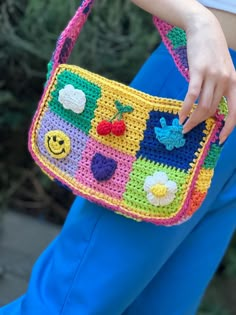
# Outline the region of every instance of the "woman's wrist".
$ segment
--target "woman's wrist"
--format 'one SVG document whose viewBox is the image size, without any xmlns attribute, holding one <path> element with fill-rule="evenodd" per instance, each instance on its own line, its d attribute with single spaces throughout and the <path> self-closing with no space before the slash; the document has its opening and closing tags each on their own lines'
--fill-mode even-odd
<svg viewBox="0 0 236 315">
<path fill-rule="evenodd" d="M 220 26 L 220 25 L 218 21 L 214 15 L 207 9 L 203 7 L 203 11 L 202 9 L 194 12 L 190 12 L 185 18 L 183 22 L 183 28 L 186 32 L 188 34 L 194 32 L 204 32 L 204 28 L 205 29 L 213 25 L 218 25 L 219 28 Z"/>
</svg>

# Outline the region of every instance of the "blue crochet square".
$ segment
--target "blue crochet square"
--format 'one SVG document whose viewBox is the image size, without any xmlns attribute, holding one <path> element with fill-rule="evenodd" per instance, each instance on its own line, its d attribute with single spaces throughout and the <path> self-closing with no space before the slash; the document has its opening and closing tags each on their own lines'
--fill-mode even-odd
<svg viewBox="0 0 236 315">
<path fill-rule="evenodd" d="M 149 119 L 147 120 L 146 129 L 144 132 L 144 137 L 140 144 L 140 149 L 137 153 L 137 158 L 141 157 L 156 162 L 182 169 L 187 172 L 191 168 L 190 163 L 196 158 L 195 154 L 201 146 L 200 143 L 203 139 L 205 135 L 203 132 L 205 129 L 205 122 L 201 123 L 195 128 L 184 136 L 186 141 L 184 146 L 179 148 L 175 148 L 171 151 L 167 150 L 164 144 L 160 143 L 157 139 L 155 132 L 155 127 L 161 128 L 160 120 L 163 116 L 165 118 L 167 125 L 172 125 L 173 120 L 179 116 L 174 114 L 164 112 L 154 111 L 154 110 L 150 112 Z"/>
</svg>

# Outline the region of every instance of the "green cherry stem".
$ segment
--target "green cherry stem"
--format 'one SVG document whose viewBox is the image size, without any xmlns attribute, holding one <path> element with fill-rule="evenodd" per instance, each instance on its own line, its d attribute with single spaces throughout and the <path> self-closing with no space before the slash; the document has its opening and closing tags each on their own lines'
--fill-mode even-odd
<svg viewBox="0 0 236 315">
<path fill-rule="evenodd" d="M 119 112 L 118 121 L 122 120 L 123 116 L 123 115 L 122 111 L 120 114 Z"/>
<path fill-rule="evenodd" d="M 109 121 L 110 122 L 111 122 L 119 115 L 121 114 L 119 112 L 115 114 Z"/>
<path fill-rule="evenodd" d="M 116 103 L 117 113 L 108 121 L 111 122 L 118 117 L 119 122 L 121 120 L 122 120 L 124 112 L 125 113 L 131 113 L 133 110 L 134 109 L 130 106 L 122 106 L 122 104 L 117 101 Z"/>
</svg>

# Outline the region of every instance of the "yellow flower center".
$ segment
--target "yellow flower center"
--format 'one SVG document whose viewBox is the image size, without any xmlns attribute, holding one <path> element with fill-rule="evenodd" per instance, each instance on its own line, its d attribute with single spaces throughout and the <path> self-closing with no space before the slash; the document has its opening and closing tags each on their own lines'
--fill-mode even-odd
<svg viewBox="0 0 236 315">
<path fill-rule="evenodd" d="M 151 192 L 154 196 L 158 198 L 163 197 L 166 195 L 167 191 L 167 187 L 165 185 L 161 184 L 156 184 L 155 186 L 151 187 Z"/>
</svg>

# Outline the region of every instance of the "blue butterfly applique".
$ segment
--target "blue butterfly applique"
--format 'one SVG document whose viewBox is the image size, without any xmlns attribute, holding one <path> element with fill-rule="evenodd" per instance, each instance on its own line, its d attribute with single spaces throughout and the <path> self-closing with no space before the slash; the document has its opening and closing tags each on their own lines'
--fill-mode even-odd
<svg viewBox="0 0 236 315">
<path fill-rule="evenodd" d="M 161 128 L 159 127 L 155 127 L 154 129 L 156 136 L 157 140 L 164 145 L 165 145 L 166 149 L 170 151 L 174 149 L 175 148 L 179 148 L 184 146 L 186 141 L 183 134 L 182 135 L 183 126 L 179 124 L 179 120 L 177 118 L 173 119 L 172 123 L 173 124 L 169 126 L 166 124 L 166 120 L 163 116 L 160 120 Z"/>
</svg>

